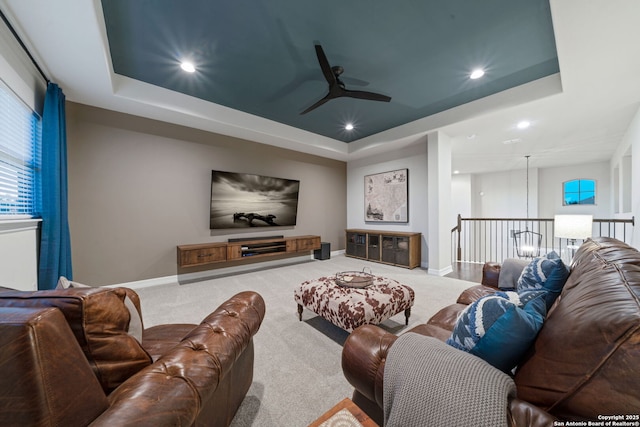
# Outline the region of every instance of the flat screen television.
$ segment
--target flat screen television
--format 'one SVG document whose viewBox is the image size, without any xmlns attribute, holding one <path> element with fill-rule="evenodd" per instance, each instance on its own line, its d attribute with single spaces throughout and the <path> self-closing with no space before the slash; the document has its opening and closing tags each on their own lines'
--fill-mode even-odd
<svg viewBox="0 0 640 427">
<path fill-rule="evenodd" d="M 210 229 L 223 229 L 257 227 L 292 226 L 296 224 L 299 187 L 299 180 L 286 179 L 252 174 L 220 171 L 213 170 L 211 182 Z"/>
</svg>

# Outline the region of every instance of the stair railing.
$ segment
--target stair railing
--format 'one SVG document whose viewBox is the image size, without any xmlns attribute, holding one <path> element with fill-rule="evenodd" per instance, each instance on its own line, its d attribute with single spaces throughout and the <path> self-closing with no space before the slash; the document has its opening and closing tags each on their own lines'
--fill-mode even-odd
<svg viewBox="0 0 640 427">
<path fill-rule="evenodd" d="M 489 261 L 501 262 L 507 258 L 518 258 L 513 236 L 516 233 L 527 229 L 542 234 L 540 255 L 555 251 L 562 256 L 568 251 L 573 242 L 568 239 L 554 237 L 554 218 L 463 218 L 459 214 L 456 226 L 451 229 L 452 255 L 452 260 L 458 262 L 481 263 Z M 630 244 L 634 223 L 634 218 L 627 219 L 593 219 L 593 229 L 592 236 L 601 236 L 612 237 Z M 583 242 L 579 239 L 575 243 L 580 244 Z"/>
</svg>

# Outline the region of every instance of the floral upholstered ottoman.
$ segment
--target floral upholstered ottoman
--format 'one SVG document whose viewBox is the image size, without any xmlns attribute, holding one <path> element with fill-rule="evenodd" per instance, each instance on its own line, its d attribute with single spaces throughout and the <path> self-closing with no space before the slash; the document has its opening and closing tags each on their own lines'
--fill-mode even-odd
<svg viewBox="0 0 640 427">
<path fill-rule="evenodd" d="M 394 280 L 379 276 L 372 276 L 372 284 L 362 288 L 347 287 L 337 284 L 336 275 L 303 282 L 294 291 L 294 299 L 298 305 L 299 320 L 302 320 L 303 308 L 307 308 L 335 325 L 349 332 L 364 324 L 378 324 L 403 311 L 405 312 L 405 325 L 408 323 L 415 296 L 413 289 Z"/>
</svg>

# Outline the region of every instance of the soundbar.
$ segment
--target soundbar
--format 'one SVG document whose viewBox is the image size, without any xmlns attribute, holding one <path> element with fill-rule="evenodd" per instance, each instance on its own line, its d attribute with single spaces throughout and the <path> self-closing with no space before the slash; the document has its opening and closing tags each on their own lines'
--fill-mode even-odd
<svg viewBox="0 0 640 427">
<path fill-rule="evenodd" d="M 282 235 L 277 235 L 275 236 L 263 236 L 259 237 L 239 238 L 232 238 L 228 239 L 229 244 L 230 243 L 248 241 L 264 240 L 275 239 L 280 239 L 285 237 Z"/>
</svg>

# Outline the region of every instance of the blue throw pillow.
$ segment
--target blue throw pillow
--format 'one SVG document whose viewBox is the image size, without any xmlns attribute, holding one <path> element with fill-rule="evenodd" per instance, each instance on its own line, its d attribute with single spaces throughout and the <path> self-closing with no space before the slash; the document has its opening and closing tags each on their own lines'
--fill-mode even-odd
<svg viewBox="0 0 640 427">
<path fill-rule="evenodd" d="M 446 342 L 451 346 L 478 356 L 497 368 L 508 373 L 517 365 L 534 341 L 544 321 L 547 311 L 545 297 L 548 292 L 540 291 L 525 292 L 526 303 L 522 303 L 521 296 L 514 292 L 500 292 L 480 298 L 465 309 L 457 321 L 451 336 Z"/>
<path fill-rule="evenodd" d="M 542 290 L 547 291 L 545 297 L 547 310 L 551 308 L 555 300 L 560 293 L 566 282 L 569 275 L 569 270 L 554 250 L 545 256 L 533 259 L 523 270 L 517 282 L 516 289 L 519 294 L 528 291 L 538 291 Z"/>
</svg>

